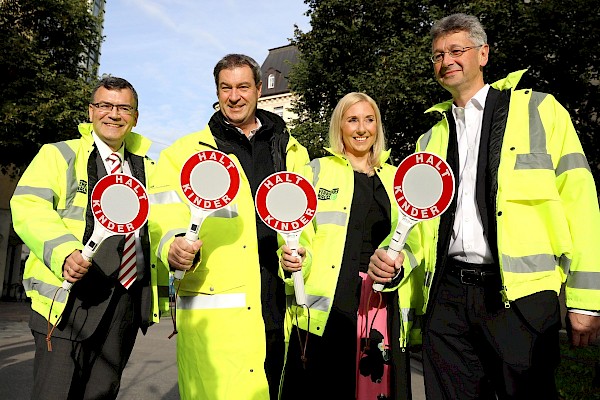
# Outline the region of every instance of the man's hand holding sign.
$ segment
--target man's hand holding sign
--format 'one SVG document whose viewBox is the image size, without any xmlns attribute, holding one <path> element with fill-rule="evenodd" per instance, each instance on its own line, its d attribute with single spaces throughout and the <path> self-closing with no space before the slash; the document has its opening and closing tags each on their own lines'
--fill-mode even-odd
<svg viewBox="0 0 600 400">
<path fill-rule="evenodd" d="M 377 249 L 372 257 L 369 265 L 368 274 L 375 283 L 372 288 L 376 291 L 382 291 L 385 284 L 391 281 L 401 272 L 403 257 L 398 257 L 406 242 L 409 232 L 418 222 L 435 218 L 447 210 L 454 196 L 454 176 L 448 164 L 441 158 L 433 153 L 417 152 L 405 158 L 399 165 L 394 178 L 394 195 L 400 211 L 398 224 L 387 250 Z"/>
<path fill-rule="evenodd" d="M 62 285 L 63 289 L 70 290 L 73 284 L 79 280 L 85 275 L 93 257 L 105 239 L 114 235 L 125 235 L 133 233 L 138 230 L 146 223 L 149 212 L 149 202 L 146 190 L 141 182 L 135 178 L 124 174 L 117 173 L 106 176 L 99 180 L 92 191 L 90 205 L 94 218 L 94 230 L 81 253 L 77 252 L 72 253 L 65 261 L 63 273 L 65 280 Z"/>
<path fill-rule="evenodd" d="M 279 233 L 284 239 L 286 244 L 283 248 L 284 253 L 282 256 L 288 265 L 288 269 L 292 271 L 296 301 L 297 305 L 306 305 L 306 298 L 304 290 L 304 282 L 301 270 L 304 249 L 299 250 L 299 239 L 302 229 L 312 221 L 316 211 L 317 199 L 314 187 L 303 177 L 295 173 L 283 171 L 272 174 L 263 180 L 256 193 L 255 200 L 255 205 L 259 216 L 265 224 Z"/>
</svg>

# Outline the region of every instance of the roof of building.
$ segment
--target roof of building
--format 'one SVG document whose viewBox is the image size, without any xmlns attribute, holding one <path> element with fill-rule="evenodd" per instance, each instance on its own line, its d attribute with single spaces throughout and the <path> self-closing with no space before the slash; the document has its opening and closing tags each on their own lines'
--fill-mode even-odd
<svg viewBox="0 0 600 400">
<path fill-rule="evenodd" d="M 269 49 L 269 53 L 261 67 L 263 84 L 261 97 L 265 97 L 289 92 L 288 81 L 289 72 L 292 65 L 298 62 L 299 51 L 295 45 L 287 45 L 275 48 Z M 269 77 L 271 74 L 274 78 L 274 83 L 273 87 L 269 88 Z"/>
</svg>

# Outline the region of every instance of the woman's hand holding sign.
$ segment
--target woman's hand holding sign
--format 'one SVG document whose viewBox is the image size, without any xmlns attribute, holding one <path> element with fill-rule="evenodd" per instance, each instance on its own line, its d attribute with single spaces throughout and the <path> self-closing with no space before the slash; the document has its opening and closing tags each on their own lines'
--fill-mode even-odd
<svg viewBox="0 0 600 400">
<path fill-rule="evenodd" d="M 400 253 L 396 258 L 392 258 L 384 248 L 380 248 L 375 250 L 374 254 L 370 257 L 370 261 L 367 273 L 374 282 L 382 284 L 391 282 L 394 277 L 398 275 L 401 270 L 404 259 L 404 254 Z"/>
<path fill-rule="evenodd" d="M 306 250 L 302 247 L 297 248 L 297 256 L 294 252 L 289 246 L 283 244 L 282 248 L 281 263 L 282 267 L 285 272 L 292 273 L 297 272 L 301 270 L 304 259 L 306 255 Z"/>
<path fill-rule="evenodd" d="M 299 239 L 302 229 L 313 220 L 316 211 L 317 199 L 314 187 L 303 177 L 293 172 L 284 171 L 273 174 L 264 179 L 258 188 L 255 197 L 255 204 L 258 215 L 265 224 L 277 232 L 284 238 L 287 248 L 282 255 L 282 266 L 287 266 L 287 272 L 291 272 L 294 284 L 296 303 L 300 305 L 306 305 L 306 296 L 304 290 L 304 279 L 300 270 L 305 253 L 305 249 L 299 247 Z"/>
</svg>

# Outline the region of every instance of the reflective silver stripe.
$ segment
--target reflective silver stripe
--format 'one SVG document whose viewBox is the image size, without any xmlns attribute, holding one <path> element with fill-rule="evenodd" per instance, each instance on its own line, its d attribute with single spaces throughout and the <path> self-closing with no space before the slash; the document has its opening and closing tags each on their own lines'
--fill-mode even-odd
<svg viewBox="0 0 600 400">
<path fill-rule="evenodd" d="M 20 185 L 15 188 L 14 195 L 32 195 L 37 197 L 43 200 L 47 201 L 55 206 L 57 202 L 55 202 L 58 197 L 51 189 L 47 188 L 43 188 L 28 186 L 22 186 Z"/>
<path fill-rule="evenodd" d="M 407 243 L 404 248 L 405 251 L 408 257 L 411 268 L 416 268 L 417 266 L 417 262 L 416 258 L 413 253 L 409 245 Z"/>
<path fill-rule="evenodd" d="M 547 153 L 546 142 L 546 136 L 539 112 L 539 106 L 543 101 L 547 95 L 547 93 L 533 92 L 530 99 L 528 107 L 529 109 L 529 125 L 530 147 L 530 152 L 535 153 Z"/>
<path fill-rule="evenodd" d="M 550 155 L 546 153 L 528 153 L 524 154 L 517 154 L 515 165 L 515 170 L 538 169 L 544 169 L 553 170 L 552 160 Z"/>
<path fill-rule="evenodd" d="M 567 171 L 574 169 L 580 168 L 584 168 L 591 172 L 588 162 L 584 154 L 580 153 L 572 153 L 563 155 L 559 161 L 558 165 L 556 169 L 556 177 Z"/>
<path fill-rule="evenodd" d="M 17 186 L 13 195 L 32 195 L 52 203 L 56 208 L 58 196 L 49 188 L 39 188 L 28 186 Z M 56 210 L 62 219 L 67 218 L 82 221 L 84 220 L 84 208 L 76 206 L 72 206 L 66 209 L 58 209 Z"/>
<path fill-rule="evenodd" d="M 159 193 L 149 194 L 148 196 L 150 204 L 166 204 L 183 203 L 182 199 L 178 195 L 176 191 L 170 190 L 172 191 L 167 191 Z"/>
<path fill-rule="evenodd" d="M 65 210 L 60 209 L 56 211 L 61 217 L 62 219 L 67 218 L 74 220 L 83 221 L 85 220 L 84 209 L 84 208 L 76 206 L 71 206 L 71 207 Z"/>
<path fill-rule="evenodd" d="M 561 267 L 566 275 L 568 275 L 570 270 L 571 263 L 571 259 L 569 259 L 566 255 L 562 255 L 558 260 Z"/>
<path fill-rule="evenodd" d="M 323 296 L 318 296 L 314 295 L 306 294 L 306 298 L 307 306 L 312 310 L 320 311 L 324 312 L 328 312 L 331 304 L 331 299 L 327 297 Z M 298 306 L 295 299 L 295 294 L 292 293 L 286 296 L 286 305 L 289 306 L 291 305 Z"/>
<path fill-rule="evenodd" d="M 426 287 L 430 287 L 432 282 L 433 276 L 433 272 L 431 271 L 427 271 L 425 275 L 424 282 L 424 286 Z"/>
<path fill-rule="evenodd" d="M 75 152 L 64 142 L 52 143 L 59 151 L 63 156 L 67 165 L 66 176 L 65 183 L 66 181 L 65 209 L 69 209 L 71 207 L 77 192 L 79 182 L 74 178 L 76 178 L 75 167 Z"/>
<path fill-rule="evenodd" d="M 310 295 L 306 295 L 307 304 L 310 309 L 326 312 L 329 311 L 331 300 L 329 297 L 321 296 Z"/>
<path fill-rule="evenodd" d="M 66 234 L 59 237 L 49 240 L 44 243 L 44 248 L 43 253 L 44 261 L 43 259 L 45 265 L 50 268 L 51 264 L 51 260 L 54 249 L 60 245 L 65 243 L 79 240 L 73 235 L 71 234 Z"/>
<path fill-rule="evenodd" d="M 208 215 L 208 218 L 234 218 L 238 217 L 237 204 L 233 204 L 232 206 L 231 204 L 221 209 L 215 211 Z"/>
<path fill-rule="evenodd" d="M 417 320 L 416 312 L 415 308 L 400 308 L 400 314 L 404 322 L 413 322 Z"/>
<path fill-rule="evenodd" d="M 246 307 L 246 293 L 233 293 L 231 294 L 197 295 L 195 296 L 177 296 L 177 309 L 185 310 L 206 309 L 217 309 L 240 308 Z"/>
<path fill-rule="evenodd" d="M 600 290 L 600 273 L 596 272 L 591 272 L 575 271 L 567 278 L 567 287 L 574 289 L 583 289 Z"/>
<path fill-rule="evenodd" d="M 548 271 L 554 270 L 557 265 L 557 261 L 554 255 L 548 254 L 536 254 L 538 255 L 533 255 L 521 257 L 511 257 L 506 255 L 502 255 L 502 261 L 503 263 L 502 268 L 504 272 L 521 273 L 526 273 Z"/>
<path fill-rule="evenodd" d="M 546 136 L 539 112 L 539 106 L 547 96 L 547 93 L 533 92 L 530 99 L 528 107 L 529 107 L 529 125 L 530 147 L 530 152 L 535 153 L 547 153 L 546 142 Z"/>
<path fill-rule="evenodd" d="M 523 154 L 517 154 L 515 166 L 515 170 L 540 169 L 554 170 L 551 157 L 548 153 L 546 143 L 546 134 L 539 111 L 539 105 L 543 102 L 547 95 L 547 93 L 533 92 L 530 98 L 528 106 L 529 118 L 529 140 L 530 144 L 529 153 Z"/>
<path fill-rule="evenodd" d="M 424 134 L 419 142 L 419 147 L 421 151 L 424 151 L 426 148 L 430 140 L 432 135 L 433 129 L 431 129 Z"/>
<path fill-rule="evenodd" d="M 184 234 L 186 233 L 186 229 L 178 228 L 179 229 L 174 229 L 169 231 L 165 234 L 160 242 L 157 250 L 159 258 L 162 253 L 163 249 L 163 248 L 166 242 L 170 240 L 173 237 L 180 234 Z"/>
<path fill-rule="evenodd" d="M 321 169 L 320 160 L 318 159 L 313 159 L 309 164 L 312 170 L 313 176 L 313 181 L 312 183 L 315 188 L 317 187 L 317 183 L 319 179 L 320 169 Z"/>
<path fill-rule="evenodd" d="M 67 298 L 68 292 L 65 290 L 59 290 L 57 293 L 58 286 L 46 283 L 40 280 L 36 279 L 34 277 L 23 280 L 23 286 L 26 292 L 33 291 L 37 291 L 40 295 L 49 299 L 50 300 L 54 299 L 55 302 L 65 303 Z"/>
<path fill-rule="evenodd" d="M 317 225 L 328 224 L 332 224 L 342 226 L 346 226 L 347 214 L 348 213 L 336 211 L 332 211 L 328 212 L 316 212 L 315 217 Z"/>
</svg>

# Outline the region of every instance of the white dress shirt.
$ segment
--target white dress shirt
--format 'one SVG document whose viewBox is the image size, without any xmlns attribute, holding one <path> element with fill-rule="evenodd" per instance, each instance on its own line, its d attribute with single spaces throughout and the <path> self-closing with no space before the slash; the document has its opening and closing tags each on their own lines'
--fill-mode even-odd
<svg viewBox="0 0 600 400">
<path fill-rule="evenodd" d="M 489 246 L 483 232 L 483 227 L 476 201 L 476 190 L 477 170 L 481 132 L 485 102 L 490 86 L 486 84 L 483 88 L 478 91 L 466 104 L 464 108 L 452 105 L 452 110 L 456 125 L 459 158 L 458 187 L 456 196 L 457 206 L 448 254 L 451 258 L 474 264 L 488 264 L 493 263 L 493 257 Z"/>
<path fill-rule="evenodd" d="M 116 153 L 120 157 L 122 169 L 122 173 L 129 176 L 133 176 L 128 163 L 124 157 L 124 151 L 125 147 L 124 143 L 117 151 L 112 151 L 109 146 L 99 138 L 95 132 L 92 132 L 93 139 L 104 164 L 106 170 L 110 175 L 111 167 L 107 159 L 112 153 Z M 136 245 L 136 261 L 137 265 L 144 265 L 144 259 L 141 241 L 139 231 L 135 231 Z"/>
</svg>

